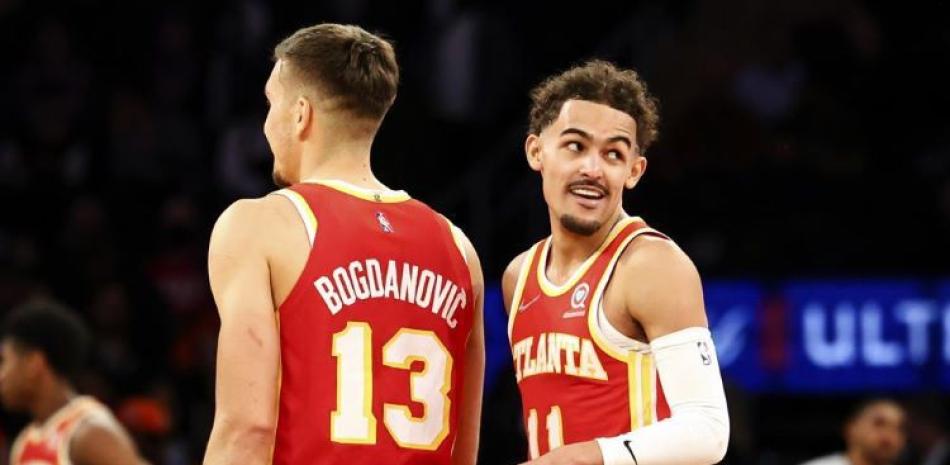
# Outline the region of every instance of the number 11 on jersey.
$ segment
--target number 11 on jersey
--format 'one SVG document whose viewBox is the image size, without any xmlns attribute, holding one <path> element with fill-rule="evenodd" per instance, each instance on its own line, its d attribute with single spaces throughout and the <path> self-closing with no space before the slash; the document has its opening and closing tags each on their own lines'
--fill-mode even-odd
<svg viewBox="0 0 950 465">
<path fill-rule="evenodd" d="M 548 414 L 546 418 L 546 427 L 548 435 L 548 451 L 553 450 L 563 445 L 563 422 L 559 406 L 553 406 Z M 540 456 L 540 449 L 538 433 L 538 413 L 536 409 L 530 409 L 526 423 L 526 427 L 528 431 L 528 437 L 530 458 L 534 459 Z"/>
</svg>

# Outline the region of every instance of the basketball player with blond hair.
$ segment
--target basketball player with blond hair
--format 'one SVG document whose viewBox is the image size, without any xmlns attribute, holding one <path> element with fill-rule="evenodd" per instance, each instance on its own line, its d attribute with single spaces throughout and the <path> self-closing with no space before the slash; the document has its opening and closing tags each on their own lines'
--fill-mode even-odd
<svg viewBox="0 0 950 465">
<path fill-rule="evenodd" d="M 262 198 L 236 201 L 219 218 L 212 233 L 209 254 L 209 278 L 220 315 L 215 419 L 205 458 L 205 465 L 416 464 L 475 464 L 484 362 L 482 318 L 483 282 L 478 258 L 467 238 L 444 217 L 403 191 L 387 188 L 373 173 L 370 154 L 375 134 L 395 98 L 399 73 L 392 44 L 355 26 L 321 24 L 299 30 L 276 46 L 274 67 L 264 89 L 270 108 L 263 129 L 274 156 L 274 180 L 282 189 Z"/>
</svg>

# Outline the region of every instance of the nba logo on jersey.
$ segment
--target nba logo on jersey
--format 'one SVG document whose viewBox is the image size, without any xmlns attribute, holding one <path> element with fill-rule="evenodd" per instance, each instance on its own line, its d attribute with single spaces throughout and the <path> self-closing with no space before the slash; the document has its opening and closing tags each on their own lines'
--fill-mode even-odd
<svg viewBox="0 0 950 465">
<path fill-rule="evenodd" d="M 697 347 L 699 351 L 703 365 L 710 365 L 712 360 L 711 357 L 708 345 L 703 341 L 697 342 Z"/>
<path fill-rule="evenodd" d="M 580 284 L 575 288 L 571 297 L 571 307 L 578 310 L 584 308 L 586 300 L 590 289 L 588 284 L 585 282 Z"/>
<path fill-rule="evenodd" d="M 381 228 L 384 233 L 390 233 L 394 232 L 394 230 L 388 219 L 386 217 L 382 212 L 376 212 L 376 218 L 379 223 Z"/>
</svg>

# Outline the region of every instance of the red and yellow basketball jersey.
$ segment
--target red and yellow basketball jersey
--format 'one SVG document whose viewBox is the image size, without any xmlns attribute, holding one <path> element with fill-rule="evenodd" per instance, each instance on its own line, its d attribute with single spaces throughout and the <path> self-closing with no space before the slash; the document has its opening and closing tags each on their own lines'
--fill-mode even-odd
<svg viewBox="0 0 950 465">
<path fill-rule="evenodd" d="M 639 218 L 625 218 L 614 227 L 603 244 L 562 286 L 554 285 L 547 278 L 545 270 L 551 242 L 549 237 L 531 248 L 521 269 L 509 311 L 509 333 L 517 380 L 520 389 L 531 458 L 536 458 L 562 445 L 622 434 L 669 416 L 669 409 L 665 401 L 648 344 L 628 340 L 633 346 L 623 347 L 605 337 L 605 331 L 617 331 L 603 326 L 606 320 L 602 313 L 603 295 L 618 259 L 630 242 L 640 234 L 663 235 L 650 228 Z"/>
<path fill-rule="evenodd" d="M 278 422 L 273 460 L 274 465 L 449 464 L 455 439 L 467 343 L 473 322 L 473 300 L 470 274 L 455 228 L 441 215 L 401 191 L 375 192 L 334 181 L 296 185 L 278 192 L 292 201 L 303 218 L 312 246 L 300 279 L 278 311 L 281 352 Z"/>
<path fill-rule="evenodd" d="M 81 424 L 93 418 L 99 418 L 109 421 L 116 421 L 107 407 L 90 397 L 80 396 L 72 400 L 42 424 L 30 424 L 22 431 L 15 442 L 11 451 L 11 465 L 71 465 L 70 454 L 70 444 L 74 433 Z"/>
</svg>

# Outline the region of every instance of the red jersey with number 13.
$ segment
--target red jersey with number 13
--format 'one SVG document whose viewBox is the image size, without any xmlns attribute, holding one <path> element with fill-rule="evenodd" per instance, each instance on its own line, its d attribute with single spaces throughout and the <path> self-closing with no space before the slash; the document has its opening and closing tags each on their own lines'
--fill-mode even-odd
<svg viewBox="0 0 950 465">
<path fill-rule="evenodd" d="M 473 297 L 469 270 L 457 238 L 459 233 L 444 217 L 400 191 L 370 191 L 336 181 L 301 184 L 276 192 L 292 200 L 303 220 L 311 242 L 310 255 L 299 280 L 279 310 L 281 357 L 279 415 L 273 459 L 274 465 L 448 464 L 451 460 L 463 381 L 466 345 L 473 322 Z"/>
</svg>

